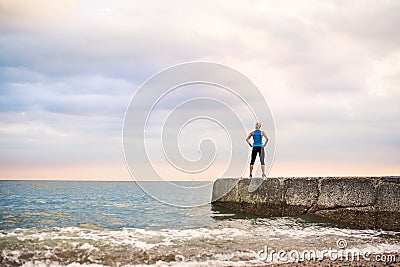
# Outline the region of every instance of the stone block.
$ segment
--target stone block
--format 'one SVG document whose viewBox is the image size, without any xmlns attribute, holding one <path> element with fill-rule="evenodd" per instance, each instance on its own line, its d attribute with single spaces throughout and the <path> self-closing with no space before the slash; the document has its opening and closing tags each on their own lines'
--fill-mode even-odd
<svg viewBox="0 0 400 267">
<path fill-rule="evenodd" d="M 284 195 L 283 216 L 293 216 L 303 214 L 307 212 L 313 205 L 315 205 L 318 199 L 318 184 L 319 186 L 318 178 L 287 178 L 284 182 Z"/>
<path fill-rule="evenodd" d="M 374 205 L 375 199 L 376 184 L 376 180 L 371 178 L 349 177 L 342 177 L 336 178 L 327 178 L 321 179 L 320 184 L 320 194 L 317 201 L 318 209 L 323 209 L 341 207 L 351 207 L 370 206 Z"/>
<path fill-rule="evenodd" d="M 400 230 L 400 184 L 391 182 L 382 182 L 378 187 L 377 197 L 375 207 L 377 211 L 377 222 L 376 227 L 385 229 L 390 230 Z"/>
<path fill-rule="evenodd" d="M 214 202 L 218 200 L 223 202 L 224 201 L 238 201 L 238 198 L 236 184 L 238 183 L 239 179 L 240 178 L 225 178 L 221 179 L 217 179 L 214 183 L 213 185 L 212 198 L 212 202 Z"/>
<path fill-rule="evenodd" d="M 245 197 L 241 200 L 250 203 L 279 203 L 283 202 L 283 192 L 284 186 L 283 179 L 279 178 L 270 178 L 266 179 L 262 179 L 261 184 L 257 189 L 252 192 L 248 192 L 248 184 L 243 188 L 244 194 Z"/>
</svg>

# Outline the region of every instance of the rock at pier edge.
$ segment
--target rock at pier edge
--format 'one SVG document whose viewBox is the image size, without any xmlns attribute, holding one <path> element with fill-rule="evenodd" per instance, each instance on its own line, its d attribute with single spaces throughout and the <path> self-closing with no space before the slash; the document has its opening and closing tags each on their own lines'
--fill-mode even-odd
<svg viewBox="0 0 400 267">
<path fill-rule="evenodd" d="M 265 179 L 257 178 L 250 179 L 246 178 L 220 178 L 215 181 L 213 187 L 212 204 L 218 207 L 222 207 L 237 212 L 262 216 L 295 216 L 303 214 L 312 214 L 357 227 L 400 231 L 400 176 L 387 176 L 385 177 L 308 177 L 286 178 L 269 178 Z M 256 184 L 255 190 L 248 190 Z"/>
</svg>

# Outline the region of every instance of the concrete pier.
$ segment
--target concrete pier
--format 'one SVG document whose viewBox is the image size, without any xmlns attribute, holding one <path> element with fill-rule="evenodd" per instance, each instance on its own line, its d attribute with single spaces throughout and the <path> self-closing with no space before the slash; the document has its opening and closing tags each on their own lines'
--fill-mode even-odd
<svg viewBox="0 0 400 267">
<path fill-rule="evenodd" d="M 388 230 L 400 231 L 400 176 L 392 176 L 388 177 L 310 177 L 253 179 L 245 178 L 220 178 L 214 182 L 212 204 L 237 212 L 263 216 L 295 216 L 309 213 L 357 227 L 366 228 L 378 228 Z"/>
</svg>

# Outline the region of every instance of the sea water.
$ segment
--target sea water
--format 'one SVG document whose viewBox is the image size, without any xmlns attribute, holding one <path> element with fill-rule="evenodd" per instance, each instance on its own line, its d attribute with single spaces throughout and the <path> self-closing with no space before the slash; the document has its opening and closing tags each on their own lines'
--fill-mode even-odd
<svg viewBox="0 0 400 267">
<path fill-rule="evenodd" d="M 264 218 L 245 215 L 219 209 L 209 204 L 191 208 L 182 208 L 162 203 L 146 193 L 134 182 L 37 181 L 0 181 L 0 266 L 107 266 L 158 265 L 163 266 L 186 265 L 228 265 L 260 265 L 270 263 L 259 259 L 260 252 L 266 248 L 276 250 L 295 251 L 338 249 L 338 241 L 345 241 L 347 250 L 369 251 L 374 254 L 385 253 L 400 254 L 400 232 L 366 229 L 361 230 L 323 220 L 310 216 Z M 171 198 L 187 198 L 188 202 L 196 198 L 211 198 L 211 192 L 205 192 L 199 196 L 175 194 L 171 192 L 165 192 L 162 182 L 149 182 L 148 186 L 152 186 Z M 184 182 L 185 186 L 200 186 L 202 182 Z"/>
</svg>

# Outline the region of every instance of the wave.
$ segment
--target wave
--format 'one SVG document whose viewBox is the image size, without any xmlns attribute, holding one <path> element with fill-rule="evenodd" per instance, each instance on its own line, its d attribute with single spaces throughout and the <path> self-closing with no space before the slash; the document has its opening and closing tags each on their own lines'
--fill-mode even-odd
<svg viewBox="0 0 400 267">
<path fill-rule="evenodd" d="M 245 220 L 240 219 L 220 221 L 208 227 L 180 229 L 166 229 L 156 230 L 132 228 L 123 228 L 118 230 L 102 229 L 94 229 L 82 227 L 57 227 L 38 229 L 15 229 L 0 232 L 1 263 L 6 266 L 126 266 L 155 265 L 166 266 L 215 265 L 222 266 L 259 265 L 263 264 L 257 258 L 257 252 L 266 246 L 276 249 L 296 249 L 300 251 L 309 249 L 320 250 L 336 246 L 336 242 L 339 238 L 347 240 L 348 245 L 347 249 L 369 250 L 373 253 L 400 252 L 400 233 L 387 231 L 373 230 L 360 230 L 323 226 L 319 224 L 302 224 L 294 219 L 284 218 L 276 219 L 263 219 Z"/>
</svg>

